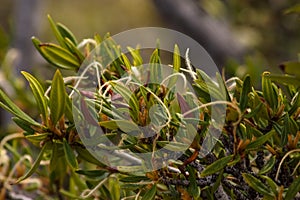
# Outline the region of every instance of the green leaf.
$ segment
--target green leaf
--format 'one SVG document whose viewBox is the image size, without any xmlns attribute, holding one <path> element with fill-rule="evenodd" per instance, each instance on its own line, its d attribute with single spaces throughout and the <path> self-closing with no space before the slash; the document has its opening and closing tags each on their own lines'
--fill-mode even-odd
<svg viewBox="0 0 300 200">
<path fill-rule="evenodd" d="M 258 174 L 265 174 L 272 170 L 275 164 L 276 160 L 276 156 L 272 156 L 269 160 L 262 168 L 259 172 Z"/>
<path fill-rule="evenodd" d="M 201 172 L 201 177 L 204 177 L 218 172 L 222 170 L 233 157 L 233 155 L 229 155 L 231 156 L 224 157 L 219 159 L 208 166 Z"/>
<path fill-rule="evenodd" d="M 154 184 L 150 190 L 148 190 L 142 198 L 142 200 L 153 200 L 155 197 L 157 189 L 156 184 Z"/>
<path fill-rule="evenodd" d="M 125 66 L 127 69 L 128 70 L 132 69 L 131 68 L 131 64 L 128 58 L 125 54 L 122 53 L 121 56 Z"/>
<path fill-rule="evenodd" d="M 285 62 L 280 65 L 280 67 L 285 73 L 296 76 L 296 77 L 300 78 L 300 62 L 288 61 L 290 62 Z"/>
<path fill-rule="evenodd" d="M 276 131 L 271 130 L 273 131 L 271 131 L 268 133 L 258 138 L 254 141 L 253 141 L 247 145 L 246 150 L 254 150 L 262 147 L 262 145 L 266 142 L 272 137 L 275 132 Z"/>
<path fill-rule="evenodd" d="M 216 74 L 216 78 L 218 85 L 218 90 L 221 96 L 221 99 L 219 100 L 224 100 L 231 101 L 231 98 L 226 87 L 224 80 L 220 74 L 220 73 L 217 72 Z"/>
<path fill-rule="evenodd" d="M 262 78 L 262 89 L 263 95 L 265 99 L 272 109 L 274 111 L 276 111 L 278 104 L 278 94 L 277 96 L 275 89 L 274 91 L 273 85 L 271 81 L 268 77 L 270 74 L 269 72 L 264 72 Z"/>
<path fill-rule="evenodd" d="M 189 165 L 187 169 L 189 173 L 189 178 L 188 178 L 190 182 L 189 186 L 188 186 L 187 190 L 191 196 L 195 199 L 198 199 L 200 195 L 201 192 L 200 189 L 197 184 L 196 179 L 196 173 L 192 167 L 190 166 Z"/>
<path fill-rule="evenodd" d="M 29 123 L 29 124 L 34 126 L 41 127 L 41 124 L 40 124 L 34 120 L 29 116 L 25 113 L 9 99 L 7 95 L 0 89 L 0 106 L 17 117 L 25 122 Z"/>
<path fill-rule="evenodd" d="M 26 134 L 29 134 L 30 135 L 35 133 L 34 129 L 31 128 L 31 124 L 30 124 L 27 122 L 17 117 L 12 117 L 12 120 L 22 129 L 28 133 Z"/>
<path fill-rule="evenodd" d="M 49 105 L 51 114 L 50 117 L 51 120 L 53 125 L 55 125 L 60 119 L 64 113 L 65 109 L 66 96 L 66 92 L 64 83 L 63 78 L 59 70 L 57 70 L 53 78 L 51 86 L 51 89 Z"/>
<path fill-rule="evenodd" d="M 37 39 L 33 37 L 32 41 L 34 45 L 41 55 L 51 64 L 57 67 L 62 69 L 73 70 L 77 70 L 80 66 L 81 64 L 75 56 L 65 49 L 57 45 L 50 43 L 42 43 Z"/>
<path fill-rule="evenodd" d="M 300 93 L 299 91 L 295 94 L 294 101 L 293 100 L 292 104 L 288 112 L 289 116 L 292 116 L 297 110 L 300 106 Z"/>
<path fill-rule="evenodd" d="M 221 170 L 216 180 L 211 189 L 211 193 L 215 194 L 214 193 L 216 192 L 220 185 L 223 178 L 223 174 L 224 170 Z"/>
<path fill-rule="evenodd" d="M 289 128 L 290 130 L 289 116 L 287 113 L 284 117 L 283 127 L 280 135 L 281 137 L 281 145 L 283 146 L 287 144 L 288 140 Z"/>
<path fill-rule="evenodd" d="M 52 153 L 50 161 L 50 166 L 49 164 L 50 170 L 50 172 L 54 172 L 55 174 L 54 170 L 55 172 L 58 163 L 58 159 L 62 156 L 60 155 L 61 153 L 61 149 L 59 148 L 59 144 L 55 142 L 54 141 L 52 148 Z"/>
<path fill-rule="evenodd" d="M 278 189 L 279 187 L 278 186 L 270 177 L 266 176 L 260 176 L 265 179 L 267 183 L 270 187 L 273 193 L 277 196 L 278 194 Z"/>
<path fill-rule="evenodd" d="M 57 23 L 56 25 L 57 29 L 62 37 L 62 38 L 66 38 L 70 40 L 75 46 L 77 45 L 77 41 L 73 33 L 64 25 L 60 23 Z"/>
<path fill-rule="evenodd" d="M 275 82 L 283 84 L 288 85 L 293 85 L 299 87 L 300 85 L 300 78 L 294 77 L 296 76 L 286 75 L 270 75 L 267 77 L 265 77 L 271 79 L 273 81 L 277 81 Z"/>
<path fill-rule="evenodd" d="M 49 14 L 48 16 L 48 20 L 52 29 L 53 32 L 58 42 L 62 47 L 67 48 L 67 47 L 64 41 L 64 38 L 59 30 L 57 26 Z"/>
<path fill-rule="evenodd" d="M 173 66 L 174 72 L 178 72 L 180 71 L 181 63 L 181 59 L 180 52 L 179 48 L 177 44 L 176 43 L 174 47 L 173 58 Z"/>
<path fill-rule="evenodd" d="M 73 150 L 68 143 L 64 137 L 63 142 L 63 144 L 65 156 L 67 161 L 69 165 L 72 169 L 77 169 L 78 167 L 78 165 L 76 157 Z"/>
<path fill-rule="evenodd" d="M 174 47 L 173 58 L 173 73 L 181 72 L 180 71 L 181 63 L 181 59 L 180 52 L 179 48 L 177 44 L 176 43 Z M 168 89 L 171 89 L 175 84 L 176 86 L 176 84 L 178 77 L 176 76 L 172 76 L 174 77 L 171 77 L 167 86 Z"/>
<path fill-rule="evenodd" d="M 134 123 L 130 121 L 124 120 L 110 120 L 108 121 L 103 121 L 99 122 L 99 125 L 111 130 L 121 129 L 123 131 L 127 133 L 132 132 L 140 132 L 140 130 L 138 126 Z"/>
<path fill-rule="evenodd" d="M 108 171 L 105 170 L 77 170 L 76 173 L 87 176 L 93 178 L 97 177 L 101 177 L 103 175 Z"/>
<path fill-rule="evenodd" d="M 187 144 L 178 142 L 160 141 L 157 141 L 157 144 L 163 146 L 163 148 L 171 151 L 176 151 L 176 152 L 180 151 L 184 151 L 188 149 L 190 145 L 191 144 Z"/>
<path fill-rule="evenodd" d="M 121 177 L 119 180 L 122 182 L 133 183 L 137 183 L 143 181 L 150 181 L 150 179 L 148 177 L 144 176 L 123 176 L 125 177 Z"/>
<path fill-rule="evenodd" d="M 110 177 L 108 181 L 108 188 L 110 193 L 111 199 L 112 200 L 118 200 L 122 199 L 119 197 L 121 196 L 120 191 L 120 187 L 119 180 L 115 177 Z"/>
<path fill-rule="evenodd" d="M 42 159 L 45 152 L 51 144 L 50 142 L 47 142 L 42 148 L 37 158 L 28 172 L 17 180 L 15 183 L 16 184 L 26 179 L 32 175 L 37 169 L 40 165 L 39 165 Z"/>
<path fill-rule="evenodd" d="M 247 75 L 244 80 L 243 82 L 242 91 L 240 96 L 240 100 L 239 103 L 241 111 L 243 111 L 247 108 L 248 100 L 248 95 L 251 90 L 251 82 L 250 77 L 251 76 Z"/>
<path fill-rule="evenodd" d="M 286 194 L 284 199 L 287 200 L 292 200 L 300 190 L 300 176 L 298 176 L 292 183 L 289 187 Z"/>
<path fill-rule="evenodd" d="M 120 94 L 125 100 L 129 105 L 132 110 L 131 114 L 130 112 L 132 119 L 135 119 L 133 120 L 137 121 L 137 115 L 139 112 L 139 106 L 138 101 L 136 97 L 133 92 L 131 92 L 128 88 L 123 85 L 119 83 L 111 82 L 112 88 L 115 92 Z"/>
<path fill-rule="evenodd" d="M 72 101 L 66 94 L 66 102 L 65 111 L 65 115 L 71 123 L 74 123 L 73 115 L 72 106 Z"/>
<path fill-rule="evenodd" d="M 244 173 L 242 175 L 246 183 L 252 188 L 256 191 L 265 196 L 273 196 L 268 187 L 263 183 L 262 182 L 262 181 L 255 177 L 250 174 Z"/>
<path fill-rule="evenodd" d="M 45 93 L 43 88 L 39 81 L 33 76 L 30 74 L 24 71 L 21 72 L 28 81 L 34 96 L 38 106 L 39 110 L 42 115 L 43 121 L 47 123 L 48 114 L 47 107 L 47 100 L 43 93 Z"/>
<path fill-rule="evenodd" d="M 139 66 L 143 64 L 143 60 L 138 50 L 139 49 L 134 49 L 130 47 L 127 47 L 127 48 L 131 54 L 133 58 L 133 62 L 134 66 Z"/>
<path fill-rule="evenodd" d="M 78 154 L 78 158 L 82 159 L 93 164 L 97 165 L 101 167 L 105 167 L 105 165 L 95 158 L 87 149 L 80 146 L 75 146 L 75 149 Z"/>
<path fill-rule="evenodd" d="M 38 143 L 47 139 L 50 134 L 51 136 L 51 133 L 39 133 L 37 134 L 29 135 L 25 136 L 26 138 L 27 139 L 33 143 Z"/>
<path fill-rule="evenodd" d="M 155 49 L 152 54 L 150 58 L 150 82 L 153 83 L 157 83 L 161 81 L 162 80 L 161 73 L 161 67 L 160 63 L 159 50 L 157 49 Z"/>
<path fill-rule="evenodd" d="M 80 62 L 78 63 L 82 63 L 83 62 L 85 58 L 83 54 L 80 51 L 73 43 L 69 38 L 65 38 L 65 42 L 68 47 L 68 48 L 77 59 Z"/>
</svg>

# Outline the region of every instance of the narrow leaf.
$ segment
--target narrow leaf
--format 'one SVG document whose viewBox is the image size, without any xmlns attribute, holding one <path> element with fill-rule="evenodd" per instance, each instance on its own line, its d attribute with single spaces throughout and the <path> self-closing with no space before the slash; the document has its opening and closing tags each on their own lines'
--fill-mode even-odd
<svg viewBox="0 0 300 200">
<path fill-rule="evenodd" d="M 151 189 L 146 192 L 142 199 L 143 200 L 150 200 L 154 199 L 157 189 L 156 185 L 153 185 Z"/>
<path fill-rule="evenodd" d="M 253 141 L 247 145 L 246 150 L 253 150 L 258 148 L 262 148 L 260 147 L 271 138 L 275 132 L 274 131 L 270 131 L 270 132 L 258 138 L 254 141 Z"/>
<path fill-rule="evenodd" d="M 54 44 L 48 43 L 46 43 L 42 44 L 39 40 L 34 37 L 32 37 L 32 41 L 34 45 L 41 55 L 51 64 L 59 68 L 71 70 L 77 70 L 80 66 L 80 64 L 75 56 L 66 50 L 59 46 Z"/>
<path fill-rule="evenodd" d="M 283 146 L 287 144 L 288 140 L 288 134 L 290 133 L 289 130 L 290 129 L 289 116 L 287 113 L 284 118 L 284 122 L 281 134 L 280 137 L 281 135 L 281 145 Z"/>
<path fill-rule="evenodd" d="M 56 38 L 58 42 L 62 47 L 67 48 L 67 47 L 64 42 L 64 38 L 61 34 L 61 33 L 56 25 L 56 24 L 53 20 L 49 14 L 48 16 L 48 20 Z"/>
<path fill-rule="evenodd" d="M 263 174 L 267 173 L 272 170 L 275 164 L 276 160 L 276 156 L 272 156 L 269 160 L 262 168 L 259 172 L 259 174 Z"/>
<path fill-rule="evenodd" d="M 65 115 L 72 124 L 74 122 L 72 108 L 72 101 L 67 95 L 66 97 L 66 104 L 65 111 Z"/>
<path fill-rule="evenodd" d="M 246 109 L 248 102 L 248 95 L 251 90 L 251 82 L 250 77 L 251 76 L 247 75 L 244 80 L 243 82 L 242 91 L 240 96 L 240 100 L 239 102 L 241 111 L 244 111 Z"/>
<path fill-rule="evenodd" d="M 155 49 L 152 54 L 150 60 L 150 79 L 151 83 L 156 83 L 160 82 L 162 78 L 161 75 L 161 71 L 160 60 L 159 53 L 158 49 Z"/>
<path fill-rule="evenodd" d="M 163 148 L 171 151 L 176 151 L 176 152 L 180 151 L 184 151 L 188 149 L 190 145 L 191 144 L 187 144 L 178 142 L 160 141 L 157 141 L 157 144 L 163 146 Z"/>
<path fill-rule="evenodd" d="M 40 133 L 36 134 L 30 135 L 25 136 L 26 138 L 27 139 L 33 143 L 40 143 L 42 141 L 46 140 L 46 137 L 47 139 L 50 134 L 51 136 L 51 133 Z"/>
<path fill-rule="evenodd" d="M 133 183 L 137 183 L 143 181 L 150 181 L 150 179 L 148 177 L 144 176 L 127 176 L 125 177 L 121 177 L 119 180 L 122 182 Z"/>
<path fill-rule="evenodd" d="M 127 47 L 127 48 L 131 54 L 133 58 L 133 62 L 134 66 L 139 66 L 143 64 L 143 60 L 138 50 L 134 49 L 130 47 Z"/>
<path fill-rule="evenodd" d="M 87 176 L 93 178 L 100 177 L 106 173 L 108 171 L 104 170 L 77 170 L 76 173 Z"/>
<path fill-rule="evenodd" d="M 45 122 L 47 122 L 48 113 L 47 108 L 47 100 L 45 96 L 44 95 L 44 90 L 42 86 L 38 80 L 35 77 L 28 73 L 24 71 L 21 72 L 28 81 L 30 85 L 32 91 L 38 106 L 39 110 L 42 115 L 44 123 Z"/>
<path fill-rule="evenodd" d="M 278 196 L 278 189 L 279 187 L 278 186 L 270 177 L 266 176 L 260 176 L 265 179 L 267 183 L 270 187 L 273 193 L 277 196 Z"/>
<path fill-rule="evenodd" d="M 300 190 L 300 176 L 298 176 L 292 183 L 289 187 L 285 196 L 285 200 L 292 200 Z"/>
<path fill-rule="evenodd" d="M 68 47 L 70 51 L 75 56 L 79 62 L 80 63 L 82 63 L 83 62 L 85 58 L 83 54 L 81 52 L 73 43 L 69 38 L 65 38 L 65 42 Z"/>
<path fill-rule="evenodd" d="M 290 75 L 270 75 L 267 77 L 265 77 L 271 79 L 271 80 L 276 82 L 279 83 L 287 85 L 291 85 L 298 86 L 299 88 L 300 84 L 300 78 Z"/>
<path fill-rule="evenodd" d="M 49 43 L 42 43 L 44 44 L 40 44 L 39 47 L 43 57 L 51 64 L 63 69 L 70 69 L 74 70 L 79 68 L 81 64 L 75 56 L 65 49 L 57 45 Z"/>
<path fill-rule="evenodd" d="M 39 166 L 45 152 L 51 144 L 50 142 L 47 142 L 42 148 L 37 158 L 28 172 L 23 176 L 18 179 L 15 183 L 16 184 L 24 180 L 29 177 L 36 171 Z"/>
<path fill-rule="evenodd" d="M 73 33 L 64 25 L 60 23 L 57 23 L 57 29 L 61 35 L 63 39 L 64 38 L 68 38 L 75 46 L 77 45 L 77 41 Z"/>
<path fill-rule="evenodd" d="M 176 73 L 180 71 L 181 64 L 181 60 L 180 51 L 178 46 L 177 43 L 174 47 L 173 58 L 173 73 Z M 170 78 L 167 88 L 170 89 L 174 86 L 175 86 L 178 78 L 177 76 L 172 76 L 174 77 Z"/>
<path fill-rule="evenodd" d="M 278 105 L 278 97 L 274 89 L 271 81 L 268 77 L 271 74 L 268 72 L 264 72 L 262 78 L 262 89 L 263 95 L 265 99 L 270 106 L 273 110 L 274 111 L 275 111 Z"/>
<path fill-rule="evenodd" d="M 208 166 L 201 172 L 201 176 L 203 177 L 213 174 L 222 170 L 233 157 L 233 155 L 229 155 L 231 156 L 224 157 L 214 162 Z"/>
<path fill-rule="evenodd" d="M 65 87 L 64 83 L 63 78 L 59 70 L 57 70 L 53 78 L 51 86 L 51 89 L 49 105 L 51 114 L 50 117 L 51 120 L 54 125 L 58 122 L 64 113 L 66 98 L 66 94 Z"/>
<path fill-rule="evenodd" d="M 34 129 L 31 128 L 31 124 L 30 124 L 27 122 L 17 117 L 12 117 L 12 120 L 21 128 L 29 134 L 29 135 L 34 134 L 35 130 L 34 132 Z"/>
<path fill-rule="evenodd" d="M 12 102 L 4 92 L 0 89 L 0 106 L 20 119 L 32 125 L 36 126 L 41 127 L 41 124 L 40 124 L 34 120 L 20 109 L 19 107 Z"/>
<path fill-rule="evenodd" d="M 99 166 L 104 167 L 105 165 L 98 160 L 85 148 L 79 146 L 75 146 L 75 149 L 78 154 L 78 156 L 79 158 L 94 164 Z"/>
<path fill-rule="evenodd" d="M 99 125 L 108 129 L 113 130 L 120 129 L 125 132 L 127 133 L 132 132 L 140 132 L 140 130 L 138 126 L 134 123 L 130 121 L 124 120 L 112 120 L 108 121 L 103 121 L 99 122 Z"/>
<path fill-rule="evenodd" d="M 65 156 L 67 161 L 69 165 L 72 169 L 76 169 L 78 168 L 78 164 L 76 158 L 76 157 L 72 149 L 64 137 L 63 142 L 63 144 Z"/>
<path fill-rule="evenodd" d="M 244 173 L 242 175 L 246 183 L 252 188 L 256 191 L 263 195 L 268 196 L 272 196 L 270 192 L 268 187 L 263 183 L 262 182 L 262 181 L 255 177 L 250 174 Z"/>
</svg>

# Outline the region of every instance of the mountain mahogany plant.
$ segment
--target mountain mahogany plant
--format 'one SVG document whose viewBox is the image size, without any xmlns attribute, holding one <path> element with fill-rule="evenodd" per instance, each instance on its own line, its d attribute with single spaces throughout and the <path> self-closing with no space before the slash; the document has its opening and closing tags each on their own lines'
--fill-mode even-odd
<svg viewBox="0 0 300 200">
<path fill-rule="evenodd" d="M 118 81 L 129 73 L 136 74 L 135 67 L 144 63 L 139 49 L 129 48 L 129 55 L 121 53 L 117 44 L 107 35 L 102 39 L 97 35 L 93 38 L 78 43 L 73 34 L 63 25 L 55 22 L 49 17 L 50 25 L 59 44 L 41 42 L 36 38 L 32 38 L 33 44 L 42 56 L 57 69 L 50 84 L 46 81 L 42 82 L 28 72 L 21 72 L 28 82 L 36 103 L 35 109 L 39 111 L 39 117 L 33 118 L 21 110 L 4 92 L 0 89 L 0 105 L 14 115 L 12 119 L 22 130 L 22 134 L 7 135 L 0 143 L 0 175 L 6 179 L 0 179 L 2 199 L 21 183 L 23 191 L 28 189 L 33 180 L 40 179 L 40 184 L 35 187 L 34 195 L 41 198 L 68 199 L 141 199 L 145 200 L 156 199 L 278 199 L 300 199 L 300 159 L 299 155 L 300 121 L 300 75 L 299 70 L 300 62 L 286 62 L 281 65 L 285 75 L 274 75 L 267 72 L 262 73 L 261 91 L 252 86 L 250 75 L 242 79 L 235 77 L 225 80 L 218 74 L 217 79 L 213 80 L 199 69 L 194 71 L 181 60 L 186 60 L 179 56 L 179 47 L 174 45 L 173 62 L 169 66 L 175 75 L 169 78 L 183 76 L 190 81 L 197 96 L 196 107 L 199 112 L 198 116 L 193 115 L 185 119 L 179 111 L 189 112 L 187 102 L 189 97 L 185 95 L 172 95 L 162 84 L 142 84 L 137 91 L 132 92 Z M 151 152 L 169 143 L 169 151 L 180 152 L 182 143 L 171 141 L 181 126 L 186 128 L 188 132 L 197 130 L 191 144 L 177 160 L 170 161 L 169 166 L 143 173 L 132 168 L 111 167 L 95 158 L 86 148 L 80 138 L 75 125 L 75 117 L 84 118 L 91 123 L 101 127 L 105 134 L 116 146 L 136 153 Z M 103 51 L 117 57 L 98 78 L 99 93 L 76 91 L 76 82 L 83 77 L 71 76 L 63 76 L 62 69 L 77 72 L 84 61 L 95 47 L 105 40 L 109 41 Z M 212 151 L 204 157 L 199 155 L 201 145 L 211 123 L 211 106 L 222 103 L 226 108 L 226 118 L 220 137 L 214 138 L 216 143 Z M 151 137 L 142 139 L 126 133 L 117 126 L 121 122 L 131 129 L 149 124 L 150 119 L 149 108 L 158 101 L 161 105 L 161 109 L 168 109 L 163 114 L 155 117 L 169 124 Z M 75 116 L 72 111 L 73 94 L 74 92 L 90 98 L 82 98 L 80 103 L 83 112 Z M 162 58 L 158 47 L 149 58 L 150 64 L 160 64 Z M 32 155 L 32 151 L 19 149 L 18 145 L 23 144 L 28 150 L 28 141 L 39 148 L 39 153 Z M 224 91 L 226 101 L 215 102 L 211 100 L 209 91 L 215 91 L 214 95 L 220 95 Z M 124 98 L 127 105 L 112 109 L 115 98 Z M 89 107 L 91 100 L 98 109 L 96 121 L 91 116 Z M 10 171 L 6 169 L 14 163 L 8 162 L 11 155 L 19 161 Z M 126 111 L 130 118 L 122 117 L 120 113 L 123 107 L 130 108 Z M 198 122 L 188 129 L 188 121 Z M 25 140 L 6 141 L 25 136 Z M 120 116 L 117 120 L 115 116 Z M 113 95 L 117 92 L 118 96 Z"/>
</svg>

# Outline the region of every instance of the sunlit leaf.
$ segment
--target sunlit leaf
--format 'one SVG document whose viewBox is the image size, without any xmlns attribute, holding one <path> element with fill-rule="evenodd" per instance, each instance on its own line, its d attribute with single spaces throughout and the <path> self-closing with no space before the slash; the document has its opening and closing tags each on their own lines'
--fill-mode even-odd
<svg viewBox="0 0 300 200">
<path fill-rule="evenodd" d="M 48 16 L 48 20 L 52 29 L 53 32 L 58 42 L 62 47 L 67 48 L 67 47 L 64 42 L 64 38 L 58 28 L 56 24 L 53 20 L 49 14 Z"/>
<path fill-rule="evenodd" d="M 133 58 L 133 62 L 134 66 L 139 66 L 143 64 L 143 60 L 138 50 L 134 49 L 130 47 L 127 47 Z"/>
<path fill-rule="evenodd" d="M 34 45 L 41 55 L 51 64 L 57 67 L 62 69 L 73 70 L 77 70 L 80 66 L 81 64 L 75 56 L 65 49 L 55 44 L 49 43 L 42 43 L 37 39 L 33 37 L 32 41 Z"/>
<path fill-rule="evenodd" d="M 53 124 L 55 125 L 60 119 L 64 113 L 65 108 L 66 96 L 66 92 L 64 83 L 63 78 L 59 70 L 57 70 L 53 78 L 51 86 L 50 100 L 49 104 L 51 115 L 50 113 L 50 118 Z"/>
<path fill-rule="evenodd" d="M 77 45 L 77 41 L 76 38 L 72 32 L 64 25 L 60 23 L 58 23 L 56 24 L 57 28 L 57 29 L 62 37 L 63 38 L 68 38 L 75 46 Z"/>
<path fill-rule="evenodd" d="M 38 106 L 40 113 L 42 114 L 43 120 L 45 123 L 47 120 L 48 115 L 47 104 L 47 100 L 45 96 L 44 95 L 44 90 L 42 86 L 38 80 L 35 77 L 28 73 L 24 71 L 21 72 L 28 81 L 34 96 Z"/>
</svg>

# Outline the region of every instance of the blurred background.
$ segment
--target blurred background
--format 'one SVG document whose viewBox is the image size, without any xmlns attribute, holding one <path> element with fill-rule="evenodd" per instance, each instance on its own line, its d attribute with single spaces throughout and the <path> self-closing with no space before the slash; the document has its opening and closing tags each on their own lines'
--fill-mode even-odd
<svg viewBox="0 0 300 200">
<path fill-rule="evenodd" d="M 151 26 L 170 28 L 183 32 L 198 41 L 210 54 L 220 69 L 224 69 L 228 77 L 236 75 L 242 77 L 247 73 L 251 74 L 254 85 L 259 85 L 260 76 L 262 71 L 266 70 L 278 72 L 278 65 L 282 62 L 288 60 L 297 60 L 300 39 L 299 35 L 300 27 L 299 15 L 293 12 L 300 10 L 300 6 L 292 7 L 297 4 L 297 0 L 250 0 L 246 1 L 232 0 L 107 0 L 87 0 L 83 1 L 77 0 L 62 0 L 58 1 L 50 0 L 0 0 L 0 86 L 22 107 L 30 113 L 35 112 L 30 109 L 30 104 L 34 103 L 31 98 L 31 94 L 27 94 L 25 80 L 19 75 L 22 69 L 33 73 L 42 79 L 52 77 L 53 67 L 44 68 L 46 64 L 33 47 L 30 37 L 35 36 L 45 42 L 56 42 L 47 20 L 47 14 L 50 14 L 55 21 L 63 23 L 74 33 L 78 40 L 91 37 L 96 33 L 103 35 L 108 32 L 115 34 L 133 28 Z M 1 111 L 0 136 L 3 129 L 7 127 L 9 116 Z"/>
</svg>

